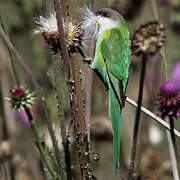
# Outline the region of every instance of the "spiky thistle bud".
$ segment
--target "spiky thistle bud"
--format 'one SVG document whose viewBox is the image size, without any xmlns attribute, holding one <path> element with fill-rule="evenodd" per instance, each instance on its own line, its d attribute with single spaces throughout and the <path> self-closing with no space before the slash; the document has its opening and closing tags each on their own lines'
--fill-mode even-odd
<svg viewBox="0 0 180 180">
<path fill-rule="evenodd" d="M 178 88 L 177 88 L 175 83 L 171 81 L 165 81 L 162 85 L 160 89 L 160 91 L 157 100 L 156 99 L 157 108 L 162 119 L 164 119 L 168 117 L 171 119 L 178 119 L 176 118 L 180 117 L 180 92 Z"/>
<path fill-rule="evenodd" d="M 10 97 L 6 99 L 8 99 L 8 100 L 11 104 L 13 109 L 19 111 L 20 111 L 27 108 L 31 108 L 31 106 L 34 102 L 35 96 L 34 98 L 34 93 L 30 93 L 27 89 L 26 91 L 23 87 L 17 87 L 10 91 Z"/>
<path fill-rule="evenodd" d="M 61 47 L 59 33 L 58 31 L 57 20 L 56 18 L 52 13 L 47 19 L 41 16 L 34 22 L 40 26 L 33 32 L 36 34 L 42 34 L 47 44 L 50 45 L 51 50 L 53 53 L 57 53 L 61 51 Z M 73 22 L 64 20 L 63 23 L 64 30 L 66 42 L 67 44 L 69 53 L 79 52 L 81 54 L 82 52 L 80 48 L 83 35 L 83 31 L 81 30 L 80 25 L 77 25 Z"/>
<path fill-rule="evenodd" d="M 152 55 L 154 54 L 164 45 L 165 41 L 165 29 L 162 23 L 160 23 L 156 21 L 152 22 L 150 22 L 147 24 L 140 26 L 140 27 L 134 34 L 132 40 L 132 54 L 135 56 L 148 55 Z"/>
</svg>

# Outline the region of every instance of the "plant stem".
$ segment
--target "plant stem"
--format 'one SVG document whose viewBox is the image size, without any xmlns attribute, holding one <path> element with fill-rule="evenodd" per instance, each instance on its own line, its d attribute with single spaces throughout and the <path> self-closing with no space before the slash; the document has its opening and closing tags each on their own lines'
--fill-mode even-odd
<svg viewBox="0 0 180 180">
<path fill-rule="evenodd" d="M 10 50 L 11 49 L 8 49 L 10 58 L 13 71 L 13 75 L 14 74 L 17 86 L 18 88 L 21 84 L 21 82 L 20 78 L 16 65 L 14 58 Z"/>
<path fill-rule="evenodd" d="M 50 16 L 51 12 L 51 0 L 46 0 L 46 4 L 45 2 L 46 8 L 46 15 L 49 16 Z"/>
<path fill-rule="evenodd" d="M 86 112 L 85 118 L 86 124 L 86 128 L 89 145 L 90 147 L 90 137 L 91 121 L 91 106 L 92 94 L 93 78 L 93 71 L 91 67 L 88 67 L 88 72 L 86 90 L 86 105 L 85 109 L 86 108 L 85 112 Z M 93 59 L 94 57 L 94 42 L 93 38 L 90 45 L 90 49 L 89 53 L 91 58 Z M 92 12 L 93 10 L 94 12 L 94 0 L 90 0 L 89 6 Z"/>
<path fill-rule="evenodd" d="M 41 140 L 41 138 L 38 132 L 37 128 L 35 124 L 35 122 L 31 113 L 29 109 L 26 108 L 25 111 L 31 125 L 31 127 L 35 136 L 37 146 L 39 150 L 41 157 L 45 164 L 50 174 L 53 179 L 53 180 L 57 180 L 57 178 L 56 174 L 49 164 L 48 159 L 47 161 L 46 155 L 44 151 L 43 147 L 40 140 Z"/>
<path fill-rule="evenodd" d="M 146 55 L 143 55 L 142 63 L 141 68 L 140 82 L 139 87 L 138 103 L 138 107 L 137 107 L 135 120 L 133 136 L 132 151 L 130 161 L 130 163 L 128 175 L 128 180 L 134 179 L 133 178 L 133 176 L 135 164 L 136 157 L 137 145 L 137 141 L 139 128 L 139 124 L 141 112 L 141 108 L 143 95 L 143 88 L 144 82 L 146 71 Z"/>
<path fill-rule="evenodd" d="M 78 57 L 77 53 L 73 53 L 72 58 L 73 66 L 74 70 L 75 84 L 75 91 L 77 100 L 77 104 L 78 108 L 79 116 L 81 131 L 84 138 L 86 135 L 86 126 L 84 113 L 83 104 L 82 86 L 81 80 L 79 74 L 79 72 Z"/>
<path fill-rule="evenodd" d="M 53 75 L 53 80 L 54 88 L 56 96 L 58 111 L 59 121 L 61 134 L 62 140 L 62 144 L 64 149 L 65 157 L 66 168 L 67 176 L 68 179 L 71 179 L 72 174 L 71 171 L 71 167 L 70 154 L 68 144 L 68 140 L 66 130 L 66 123 L 64 115 L 64 113 L 62 105 L 62 88 L 60 80 L 60 76 L 61 77 L 59 69 L 60 69 L 60 62 L 58 61 L 53 57 L 52 58 Z"/>
<path fill-rule="evenodd" d="M 49 113 L 47 109 L 46 110 L 46 116 L 47 118 L 45 120 L 48 127 L 48 130 L 50 134 L 54 149 L 55 153 L 55 155 L 57 162 L 58 166 L 58 170 L 59 178 L 60 176 L 62 180 L 66 180 L 67 178 L 65 167 L 64 156 L 64 152 L 59 150 L 58 143 L 57 139 L 55 135 L 55 131 L 53 127 L 53 123 L 50 118 L 49 115 Z"/>
<path fill-rule="evenodd" d="M 31 70 L 27 65 L 24 60 L 16 49 L 11 42 L 9 38 L 4 31 L 0 23 L 0 35 L 2 38 L 5 44 L 9 50 L 13 53 L 16 58 L 16 59 L 23 68 L 25 72 L 29 77 L 32 81 L 33 84 L 38 91 L 40 90 L 40 86 L 38 82 L 33 74 Z"/>
<path fill-rule="evenodd" d="M 158 123 L 165 128 L 170 131 L 170 125 L 163 120 L 161 118 L 157 116 L 153 113 L 147 109 L 145 107 L 141 106 L 141 112 L 145 113 L 147 115 L 153 119 Z M 125 98 L 126 102 L 137 108 L 138 106 L 138 104 L 133 100 L 128 97 Z M 180 138 L 180 132 L 175 129 L 174 128 L 174 132 L 176 136 L 176 137 Z"/>
<path fill-rule="evenodd" d="M 165 81 L 167 78 L 167 67 L 166 62 L 165 49 L 163 46 L 160 50 L 160 54 L 162 61 L 163 65 L 164 79 Z M 156 0 L 150 0 L 151 2 L 152 9 L 154 18 L 156 21 L 159 21 L 158 9 L 157 8 Z"/>
<path fill-rule="evenodd" d="M 62 19 L 62 14 L 61 1 L 59 0 L 54 0 L 54 6 L 55 6 L 57 22 L 60 40 L 60 42 L 62 50 L 62 57 L 63 57 L 66 74 L 67 83 L 68 89 L 69 99 L 70 101 L 72 118 L 74 125 L 75 132 L 75 136 L 77 143 L 78 152 L 79 156 L 79 160 L 81 171 L 82 180 L 83 179 L 89 179 L 90 175 L 89 165 L 88 152 L 87 152 L 85 143 L 86 141 L 86 136 L 83 136 L 83 130 L 79 122 L 79 110 L 76 102 L 77 94 L 75 94 L 76 92 L 74 91 L 75 85 L 74 76 L 72 72 L 71 65 L 67 49 L 67 45 L 65 39 L 63 26 Z"/>
<path fill-rule="evenodd" d="M 90 137 L 91 121 L 90 122 L 91 114 L 91 105 L 92 93 L 93 77 L 93 71 L 91 67 L 88 67 L 88 79 L 86 87 L 86 111 L 85 109 L 86 114 L 85 118 L 86 122 L 86 126 L 88 141 L 90 144 Z"/>
<path fill-rule="evenodd" d="M 169 117 L 170 131 L 171 138 L 173 147 L 174 147 L 175 157 L 176 155 L 177 164 L 179 164 L 180 166 L 180 160 L 178 148 L 176 143 L 176 139 L 174 131 L 174 119 L 173 119 L 170 117 Z"/>
<path fill-rule="evenodd" d="M 175 180 L 179 180 L 178 170 L 177 163 L 175 155 L 175 150 L 174 152 L 173 144 L 171 138 L 172 138 L 169 133 L 170 132 L 166 131 L 167 135 L 168 142 L 169 146 L 170 157 L 171 159 L 172 171 L 174 179 Z"/>
</svg>

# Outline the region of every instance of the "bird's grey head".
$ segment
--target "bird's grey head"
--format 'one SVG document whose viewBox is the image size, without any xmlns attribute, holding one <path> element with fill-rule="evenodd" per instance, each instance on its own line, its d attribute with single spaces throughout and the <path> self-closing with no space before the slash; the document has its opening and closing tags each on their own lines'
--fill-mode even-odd
<svg viewBox="0 0 180 180">
<path fill-rule="evenodd" d="M 114 10 L 107 8 L 103 8 L 99 9 L 96 13 L 96 16 L 100 16 L 106 18 L 108 18 L 116 22 L 119 22 L 120 20 L 120 16 L 118 12 Z"/>
<path fill-rule="evenodd" d="M 121 22 L 121 18 L 120 14 L 116 11 L 111 9 L 105 8 L 100 9 L 95 13 L 93 13 L 86 5 L 85 7 L 81 9 L 82 19 L 82 24 L 81 28 L 83 29 L 84 33 L 84 43 L 85 47 L 88 47 L 92 42 L 92 40 L 95 41 L 99 38 L 98 37 L 106 31 L 113 28 L 117 27 L 120 23 Z"/>
</svg>

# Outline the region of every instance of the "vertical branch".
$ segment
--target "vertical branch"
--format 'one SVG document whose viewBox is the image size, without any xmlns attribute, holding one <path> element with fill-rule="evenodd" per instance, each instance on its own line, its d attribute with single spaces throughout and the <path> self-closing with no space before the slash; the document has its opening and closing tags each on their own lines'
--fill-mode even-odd
<svg viewBox="0 0 180 180">
<path fill-rule="evenodd" d="M 8 133 L 6 117 L 4 109 L 4 105 L 3 94 L 2 90 L 1 77 L 1 73 L 0 75 L 0 103 L 1 101 L 0 106 L 0 112 L 2 123 L 2 132 L 3 140 L 7 140 L 8 138 Z"/>
<path fill-rule="evenodd" d="M 90 142 L 90 135 L 91 123 L 90 118 L 91 120 L 91 104 L 92 94 L 93 78 L 93 71 L 91 67 L 88 67 L 88 74 L 87 79 L 88 79 L 86 87 L 86 111 L 85 109 L 86 114 L 85 118 L 87 127 L 86 128 L 88 139 L 89 144 Z M 90 53 L 89 53 L 91 58 L 93 59 L 94 57 L 94 41 L 93 38 L 90 46 Z M 94 11 L 94 0 L 90 0 L 90 5 L 89 5 L 91 10 Z"/>
<path fill-rule="evenodd" d="M 58 109 L 59 121 L 61 134 L 62 140 L 62 144 L 64 149 L 65 157 L 66 168 L 67 176 L 68 179 L 71 179 L 71 168 L 70 155 L 68 143 L 68 139 L 66 131 L 66 123 L 64 115 L 64 113 L 62 105 L 62 88 L 60 80 L 60 74 L 59 67 L 60 69 L 59 62 L 60 61 L 55 60 L 53 56 L 52 58 L 52 64 L 54 77 L 53 78 L 54 89 L 55 91 L 57 103 Z"/>
<path fill-rule="evenodd" d="M 162 61 L 163 65 L 164 79 L 167 79 L 167 67 L 166 62 L 165 49 L 163 46 L 160 50 L 160 54 Z M 159 21 L 158 9 L 157 8 L 156 0 L 150 0 L 151 2 L 152 9 L 154 18 L 156 21 Z"/>
<path fill-rule="evenodd" d="M 72 73 L 71 64 L 68 53 L 67 49 L 67 45 L 65 39 L 63 26 L 62 19 L 62 14 L 61 1 L 59 0 L 54 0 L 54 6 L 55 6 L 57 22 L 60 40 L 61 47 L 62 51 L 62 57 L 63 57 L 66 74 L 67 84 L 68 88 L 68 92 L 70 101 L 71 109 L 72 119 L 74 123 L 75 132 L 75 136 L 77 141 L 77 145 L 78 149 L 80 166 L 81 170 L 82 179 L 89 179 L 90 175 L 89 165 L 89 161 L 85 147 L 86 147 L 85 142 L 85 131 L 84 133 L 85 127 L 81 127 L 81 125 L 85 125 L 86 124 L 82 121 L 83 122 L 79 122 L 80 114 L 79 115 L 79 110 L 78 103 L 76 103 L 78 97 L 76 91 L 74 91 L 75 86 L 77 86 L 75 81 L 73 80 L 74 76 Z"/>
<path fill-rule="evenodd" d="M 131 154 L 129 170 L 128 175 L 128 180 L 134 179 L 133 178 L 134 169 L 135 165 L 136 155 L 137 145 L 137 141 L 139 129 L 139 124 L 141 112 L 141 108 L 143 95 L 143 88 L 144 82 L 146 71 L 146 55 L 143 55 L 143 58 L 141 67 L 141 71 L 140 80 L 139 89 L 138 102 L 137 102 L 138 104 L 136 112 L 135 122 L 134 126 L 133 137 L 132 152 Z"/>
<path fill-rule="evenodd" d="M 82 85 L 79 73 L 78 57 L 77 53 L 73 53 L 72 58 L 73 66 L 74 70 L 75 82 L 75 90 L 77 101 L 78 110 L 79 114 L 80 125 L 83 137 L 87 136 L 86 135 L 85 133 L 86 131 L 86 127 L 84 114 L 83 103 L 82 89 Z"/>
<path fill-rule="evenodd" d="M 171 160 L 172 169 L 174 180 L 179 180 L 178 169 L 175 155 L 175 151 L 173 147 L 172 139 L 171 138 L 173 137 L 171 137 L 169 132 L 167 130 L 166 132 L 169 146 L 169 149 Z"/>
<path fill-rule="evenodd" d="M 176 139 L 174 131 L 174 119 L 173 119 L 169 117 L 170 131 L 171 138 L 172 144 L 174 148 L 175 156 L 176 156 L 177 164 L 180 164 L 180 160 L 178 148 L 176 143 Z"/>
<path fill-rule="evenodd" d="M 46 12 L 47 18 L 51 13 L 51 0 L 46 0 Z"/>
</svg>

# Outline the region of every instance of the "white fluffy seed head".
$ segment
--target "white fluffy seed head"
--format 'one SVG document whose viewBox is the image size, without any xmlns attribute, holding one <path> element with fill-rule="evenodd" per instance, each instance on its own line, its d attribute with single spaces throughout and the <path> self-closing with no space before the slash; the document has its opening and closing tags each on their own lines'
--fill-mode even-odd
<svg viewBox="0 0 180 180">
<path fill-rule="evenodd" d="M 37 18 L 35 22 L 37 22 L 35 23 L 39 25 L 39 27 L 33 32 L 36 34 L 42 33 L 45 32 L 49 33 L 52 32 L 58 31 L 57 22 L 56 18 L 52 13 L 47 19 L 41 16 L 38 18 Z"/>
</svg>

